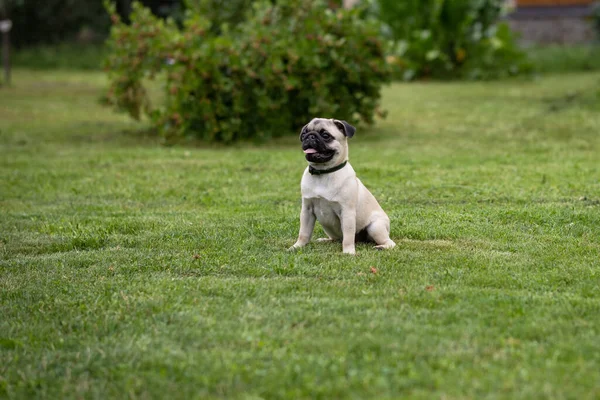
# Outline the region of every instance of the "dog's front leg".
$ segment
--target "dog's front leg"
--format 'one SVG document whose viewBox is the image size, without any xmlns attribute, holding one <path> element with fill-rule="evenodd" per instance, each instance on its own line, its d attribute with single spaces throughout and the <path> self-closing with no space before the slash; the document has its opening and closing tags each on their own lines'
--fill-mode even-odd
<svg viewBox="0 0 600 400">
<path fill-rule="evenodd" d="M 342 245 L 343 243 L 343 253 L 348 254 L 355 255 L 355 245 L 356 223 L 356 208 L 343 208 L 342 210 L 340 219 L 343 238 Z"/>
<path fill-rule="evenodd" d="M 300 226 L 299 235 L 297 240 L 295 244 L 287 250 L 293 250 L 298 248 L 303 247 L 310 242 L 316 221 L 316 217 L 314 213 L 312 205 L 307 201 L 303 199 L 302 202 L 302 207 L 300 215 Z"/>
</svg>

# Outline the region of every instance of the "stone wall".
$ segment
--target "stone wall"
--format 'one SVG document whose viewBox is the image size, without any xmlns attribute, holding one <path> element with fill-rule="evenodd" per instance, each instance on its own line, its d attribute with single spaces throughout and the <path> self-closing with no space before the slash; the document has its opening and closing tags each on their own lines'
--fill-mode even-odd
<svg viewBox="0 0 600 400">
<path fill-rule="evenodd" d="M 525 44 L 537 43 L 544 44 L 556 43 L 559 44 L 566 44 L 585 43 L 592 42 L 596 37 L 596 32 L 592 16 L 592 7 L 583 5 L 583 6 L 526 7 L 520 7 L 508 16 L 508 22 L 512 29 L 521 35 L 521 41 Z"/>
<path fill-rule="evenodd" d="M 566 44 L 589 43 L 595 39 L 596 35 L 595 29 L 592 22 L 588 20 L 580 18 L 546 18 L 544 19 L 510 19 L 508 22 L 511 28 L 520 35 L 520 41 L 524 44 Z"/>
</svg>

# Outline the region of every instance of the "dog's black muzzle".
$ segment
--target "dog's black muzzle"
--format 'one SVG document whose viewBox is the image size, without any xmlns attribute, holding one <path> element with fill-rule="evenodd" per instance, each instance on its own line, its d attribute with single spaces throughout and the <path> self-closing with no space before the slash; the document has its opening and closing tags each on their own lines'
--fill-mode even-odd
<svg viewBox="0 0 600 400">
<path fill-rule="evenodd" d="M 309 162 L 318 163 L 325 163 L 329 161 L 334 157 L 335 151 L 328 148 L 325 142 L 321 137 L 316 131 L 312 131 L 304 134 L 302 138 L 302 147 L 303 151 L 311 149 L 317 151 L 313 153 L 306 153 L 305 157 Z"/>
</svg>

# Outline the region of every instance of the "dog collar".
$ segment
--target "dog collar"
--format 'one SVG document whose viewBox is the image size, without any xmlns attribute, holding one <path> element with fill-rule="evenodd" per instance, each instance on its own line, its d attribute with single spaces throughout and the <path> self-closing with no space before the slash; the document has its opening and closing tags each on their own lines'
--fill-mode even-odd
<svg viewBox="0 0 600 400">
<path fill-rule="evenodd" d="M 342 163 L 334 167 L 329 169 L 323 170 L 316 169 L 311 166 L 309 166 L 309 173 L 312 175 L 322 175 L 334 172 L 339 170 L 346 166 L 347 162 L 347 160 Z"/>
</svg>

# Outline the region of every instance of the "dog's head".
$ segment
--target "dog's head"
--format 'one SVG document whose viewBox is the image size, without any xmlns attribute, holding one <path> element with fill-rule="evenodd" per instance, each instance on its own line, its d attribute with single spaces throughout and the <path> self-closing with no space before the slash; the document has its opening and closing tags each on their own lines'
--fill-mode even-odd
<svg viewBox="0 0 600 400">
<path fill-rule="evenodd" d="M 332 119 L 315 118 L 302 128 L 300 139 L 302 143 L 302 149 L 309 164 L 316 166 L 328 167 L 346 161 L 348 156 L 348 146 L 347 139 L 353 136 L 356 129 L 345 121 Z"/>
</svg>

